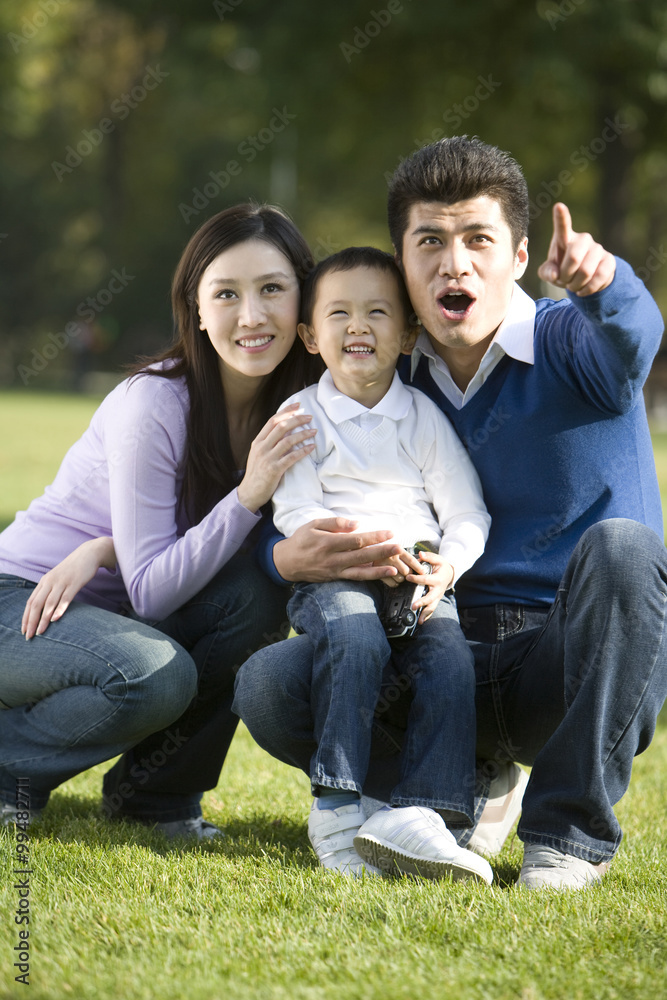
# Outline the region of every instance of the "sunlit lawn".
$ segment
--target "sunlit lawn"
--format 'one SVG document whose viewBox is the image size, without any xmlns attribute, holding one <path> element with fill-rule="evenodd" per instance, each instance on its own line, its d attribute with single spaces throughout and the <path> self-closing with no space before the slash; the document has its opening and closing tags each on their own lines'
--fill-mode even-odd
<svg viewBox="0 0 667 1000">
<path fill-rule="evenodd" d="M 31 840 L 30 994 L 13 981 L 18 926 L 12 921 L 18 898 L 12 875 L 15 833 L 0 833 L 4 878 L 0 893 L 0 999 L 25 995 L 52 1000 L 93 998 L 219 1000 L 422 1000 L 446 997 L 513 1000 L 664 997 L 667 936 L 665 909 L 667 898 L 667 719 L 664 715 L 651 748 L 637 760 L 631 789 L 616 809 L 626 836 L 609 875 L 600 887 L 575 895 L 526 894 L 511 887 L 520 867 L 521 845 L 514 839 L 494 862 L 495 886 L 345 880 L 318 870 L 307 841 L 308 783 L 305 776 L 274 761 L 257 747 L 243 728 L 236 737 L 218 789 L 205 796 L 205 815 L 227 828 L 226 840 L 201 848 L 178 851 L 144 827 L 110 824 L 100 816 L 101 766 L 64 784 L 55 794 Z M 0 418 L 4 433 L 0 442 L 0 522 L 5 523 L 50 481 L 66 448 L 86 425 L 95 404 L 87 399 L 0 394 Z M 667 492 L 667 433 L 655 436 L 659 475 Z"/>
</svg>

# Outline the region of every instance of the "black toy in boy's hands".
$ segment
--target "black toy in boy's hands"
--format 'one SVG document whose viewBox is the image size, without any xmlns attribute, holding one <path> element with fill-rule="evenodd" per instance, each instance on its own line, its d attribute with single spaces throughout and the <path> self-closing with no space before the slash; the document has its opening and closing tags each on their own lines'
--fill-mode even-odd
<svg viewBox="0 0 667 1000">
<path fill-rule="evenodd" d="M 387 588 L 382 609 L 379 616 L 388 638 L 392 639 L 412 636 L 418 625 L 420 610 L 413 610 L 412 605 L 415 601 L 422 597 L 428 588 L 424 584 L 405 581 L 394 588 Z M 430 563 L 424 562 L 422 565 L 427 576 L 433 571 Z"/>
</svg>

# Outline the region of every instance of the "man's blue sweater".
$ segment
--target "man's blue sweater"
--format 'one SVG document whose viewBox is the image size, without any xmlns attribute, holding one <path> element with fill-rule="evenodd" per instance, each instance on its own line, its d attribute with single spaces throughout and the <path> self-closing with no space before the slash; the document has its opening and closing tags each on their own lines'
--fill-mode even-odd
<svg viewBox="0 0 667 1000">
<path fill-rule="evenodd" d="M 663 537 L 661 505 L 642 389 L 661 339 L 663 324 L 657 305 L 626 262 L 618 260 L 615 278 L 609 288 L 588 297 L 557 301 L 538 299 L 534 337 L 534 365 L 504 356 L 475 395 L 458 411 L 438 389 L 429 373 L 429 359 L 422 357 L 411 383 L 432 398 L 452 422 L 466 446 L 479 475 L 492 524 L 484 555 L 457 583 L 456 596 L 460 608 L 506 603 L 543 606 L 551 603 L 576 542 L 590 525 L 604 519 L 621 517 L 643 522 Z M 401 377 L 409 380 L 408 358 L 400 364 Z"/>
</svg>

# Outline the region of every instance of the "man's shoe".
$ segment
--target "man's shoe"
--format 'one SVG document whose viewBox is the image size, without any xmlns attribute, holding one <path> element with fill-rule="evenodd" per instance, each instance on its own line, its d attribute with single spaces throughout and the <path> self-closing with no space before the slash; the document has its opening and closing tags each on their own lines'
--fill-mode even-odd
<svg viewBox="0 0 667 1000">
<path fill-rule="evenodd" d="M 17 817 L 19 813 L 23 814 L 29 812 L 29 817 L 28 824 L 41 818 L 41 809 L 26 809 L 25 807 L 19 808 L 12 804 L 0 801 L 0 828 L 15 825 L 20 827 L 24 826 L 23 820 L 18 820 Z"/>
<path fill-rule="evenodd" d="M 488 862 L 470 851 L 459 847 L 441 816 L 431 809 L 419 806 L 396 808 L 387 807 L 375 813 L 365 822 L 354 839 L 354 846 L 362 859 L 384 872 L 395 874 L 419 875 L 426 878 L 435 879 L 450 876 L 454 879 L 476 879 L 492 884 L 493 872 Z"/>
<path fill-rule="evenodd" d="M 515 763 L 510 762 L 500 766 L 499 774 L 491 781 L 488 799 L 478 823 L 467 845 L 468 849 L 478 854 L 489 856 L 495 856 L 500 852 L 509 833 L 520 816 L 523 795 L 530 776 Z"/>
<path fill-rule="evenodd" d="M 159 822 L 153 825 L 155 830 L 164 833 L 167 838 L 171 840 L 182 838 L 190 840 L 201 841 L 224 837 L 226 833 L 218 827 L 199 816 L 191 818 L 165 822 Z"/>
<path fill-rule="evenodd" d="M 524 848 L 524 859 L 517 885 L 531 889 L 550 888 L 558 890 L 579 889 L 589 885 L 598 883 L 610 867 L 610 862 L 604 862 L 596 865 L 549 847 L 525 843 Z"/>
<path fill-rule="evenodd" d="M 333 809 L 318 809 L 318 798 L 313 801 L 308 822 L 308 836 L 321 865 L 325 868 L 338 871 L 347 876 L 361 877 L 364 872 L 374 875 L 380 875 L 381 871 L 365 863 L 354 848 L 354 838 L 365 820 L 365 815 L 360 801 Z"/>
</svg>

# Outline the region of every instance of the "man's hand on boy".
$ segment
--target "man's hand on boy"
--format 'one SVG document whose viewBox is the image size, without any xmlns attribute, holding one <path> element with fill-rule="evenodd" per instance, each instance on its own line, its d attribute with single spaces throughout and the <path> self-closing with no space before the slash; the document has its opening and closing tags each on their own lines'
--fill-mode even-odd
<svg viewBox="0 0 667 1000">
<path fill-rule="evenodd" d="M 391 541 L 392 532 L 388 530 L 359 533 L 355 531 L 357 522 L 340 517 L 314 520 L 296 530 L 291 537 L 277 542 L 273 548 L 274 564 L 279 574 L 287 581 L 324 582 L 340 579 L 357 580 L 377 580 L 387 576 L 393 576 L 395 571 L 382 561 L 402 551 L 401 546 Z"/>
<path fill-rule="evenodd" d="M 422 551 L 420 555 L 420 562 L 429 562 L 432 568 L 431 574 L 425 577 L 423 568 L 406 576 L 408 582 L 416 584 L 423 583 L 428 589 L 422 597 L 413 603 L 413 610 L 421 609 L 418 623 L 422 624 L 430 618 L 444 594 L 450 589 L 453 583 L 455 573 L 454 568 L 437 553 Z"/>
<path fill-rule="evenodd" d="M 564 203 L 556 203 L 553 207 L 553 233 L 546 261 L 538 269 L 538 274 L 541 279 L 583 297 L 590 295 L 607 287 L 612 281 L 615 274 L 616 262 L 614 256 L 597 243 L 589 233 L 577 233 L 573 231 L 570 211 Z"/>
</svg>

